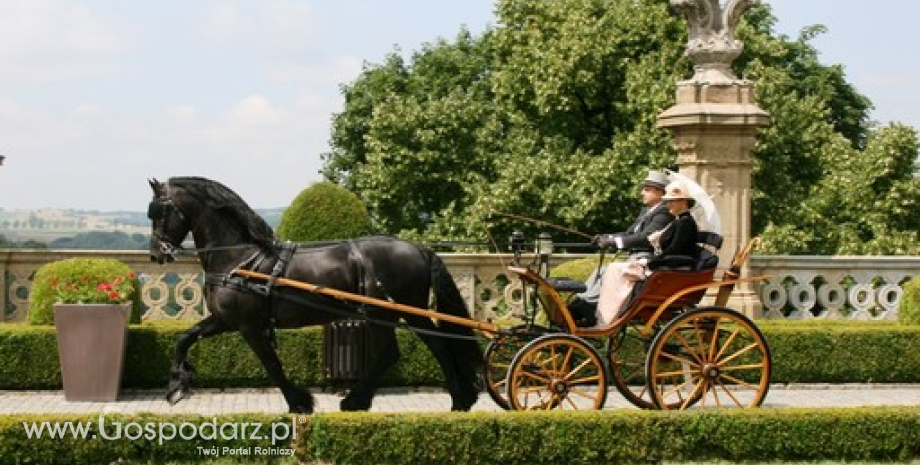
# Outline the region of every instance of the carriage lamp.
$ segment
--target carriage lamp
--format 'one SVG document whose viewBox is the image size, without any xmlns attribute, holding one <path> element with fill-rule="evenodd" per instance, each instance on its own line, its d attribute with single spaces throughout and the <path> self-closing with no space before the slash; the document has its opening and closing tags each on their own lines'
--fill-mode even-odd
<svg viewBox="0 0 920 465">
<path fill-rule="evenodd" d="M 539 257 L 539 274 L 548 277 L 549 275 L 549 259 L 553 252 L 554 245 L 550 234 L 543 232 L 538 235 L 536 251 Z"/>
<path fill-rule="evenodd" d="M 520 257 L 525 247 L 526 243 L 526 239 L 522 231 L 518 230 L 514 230 L 509 238 L 509 248 L 513 253 L 513 262 L 514 266 L 520 266 Z"/>
</svg>

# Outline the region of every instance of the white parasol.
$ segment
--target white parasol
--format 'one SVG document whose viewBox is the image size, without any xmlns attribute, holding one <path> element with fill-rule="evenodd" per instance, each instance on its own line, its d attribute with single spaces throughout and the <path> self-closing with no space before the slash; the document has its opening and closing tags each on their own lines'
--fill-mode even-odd
<svg viewBox="0 0 920 465">
<path fill-rule="evenodd" d="M 695 181 L 682 174 L 668 170 L 666 170 L 667 176 L 670 182 L 680 181 L 686 186 L 690 194 L 695 199 L 695 205 L 691 210 L 691 214 L 697 223 L 698 227 L 700 231 L 707 231 L 721 234 L 721 218 L 709 194 Z"/>
</svg>

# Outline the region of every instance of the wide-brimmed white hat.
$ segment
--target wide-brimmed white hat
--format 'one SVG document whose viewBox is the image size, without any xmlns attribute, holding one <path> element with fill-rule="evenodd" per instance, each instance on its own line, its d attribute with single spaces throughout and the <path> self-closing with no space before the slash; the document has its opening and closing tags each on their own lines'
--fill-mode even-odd
<svg viewBox="0 0 920 465">
<path fill-rule="evenodd" d="M 693 198 L 686 186 L 681 181 L 675 181 L 667 185 L 665 189 L 665 194 L 662 198 L 662 200 L 668 200 L 685 199 L 692 200 Z"/>
</svg>

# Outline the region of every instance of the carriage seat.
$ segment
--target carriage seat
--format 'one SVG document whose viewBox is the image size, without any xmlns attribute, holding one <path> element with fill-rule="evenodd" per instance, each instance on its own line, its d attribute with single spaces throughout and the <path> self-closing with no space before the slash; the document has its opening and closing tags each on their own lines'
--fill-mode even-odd
<svg viewBox="0 0 920 465">
<path fill-rule="evenodd" d="M 699 252 L 696 259 L 688 255 L 670 255 L 663 258 L 652 270 L 655 271 L 702 271 L 713 270 L 717 267 L 719 259 L 717 254 L 723 243 L 723 237 L 717 233 L 707 232 L 698 232 L 697 241 Z"/>
</svg>

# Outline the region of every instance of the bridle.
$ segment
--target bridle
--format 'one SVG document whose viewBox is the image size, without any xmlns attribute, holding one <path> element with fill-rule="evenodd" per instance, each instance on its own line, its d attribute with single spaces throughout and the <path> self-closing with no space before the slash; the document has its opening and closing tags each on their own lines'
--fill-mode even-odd
<svg viewBox="0 0 920 465">
<path fill-rule="evenodd" d="M 177 216 L 180 221 L 186 221 L 186 215 L 175 204 L 167 192 L 155 196 L 148 209 L 148 217 L 155 225 L 152 232 L 152 236 L 159 243 L 159 252 L 164 255 L 169 256 L 175 259 L 177 255 L 185 251 L 181 245 L 175 245 L 165 231 L 166 226 L 169 220 L 173 215 Z M 169 186 L 164 186 L 167 191 Z"/>
<path fill-rule="evenodd" d="M 168 221 L 173 215 L 177 216 L 179 221 L 187 222 L 187 215 L 177 206 L 168 193 L 168 185 L 163 185 L 167 192 L 159 193 L 155 196 L 148 209 L 148 218 L 155 223 L 159 220 L 159 225 L 154 227 L 151 235 L 159 244 L 159 252 L 176 260 L 178 255 L 186 255 L 213 251 L 252 248 L 254 244 L 241 244 L 188 249 L 173 243 L 168 234 L 164 231 Z"/>
</svg>

